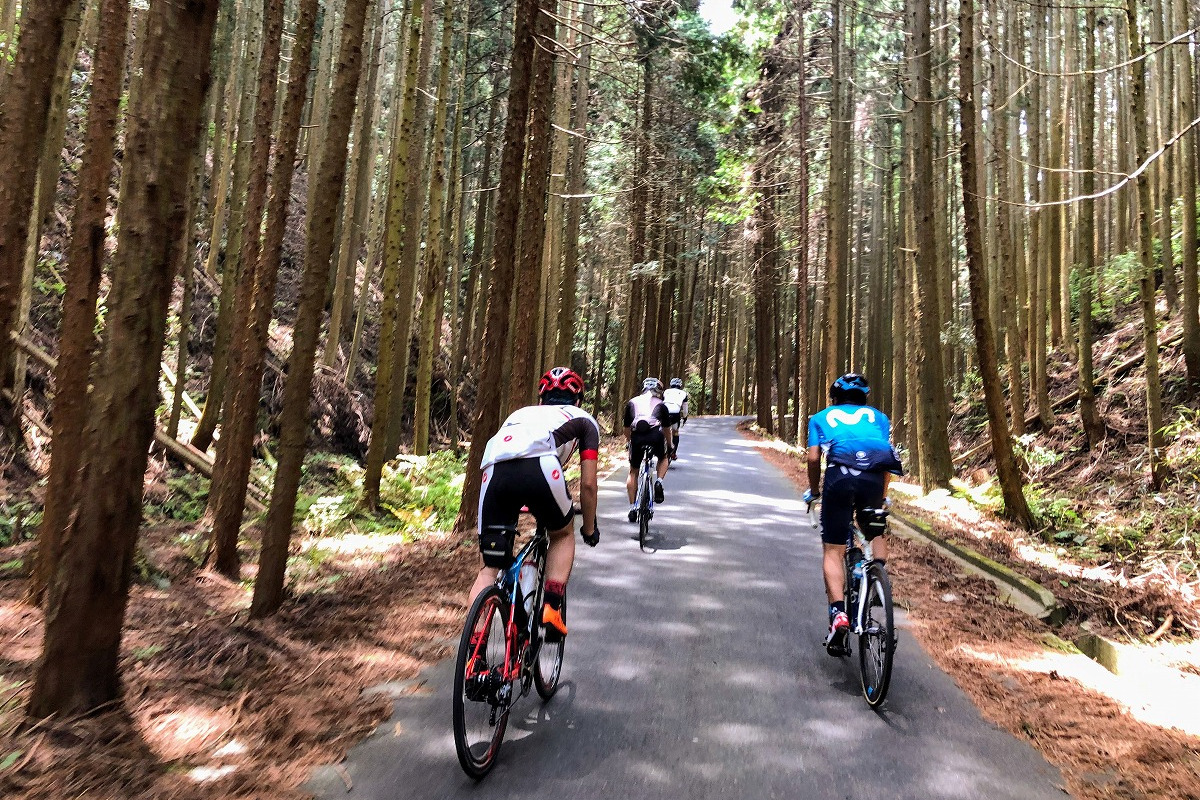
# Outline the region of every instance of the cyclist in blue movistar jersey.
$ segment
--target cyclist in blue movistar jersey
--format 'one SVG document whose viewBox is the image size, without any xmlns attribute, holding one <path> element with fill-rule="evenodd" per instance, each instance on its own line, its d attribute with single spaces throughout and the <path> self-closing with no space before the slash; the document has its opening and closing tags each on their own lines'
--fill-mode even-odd
<svg viewBox="0 0 1200 800">
<path fill-rule="evenodd" d="M 858 513 L 861 530 L 867 531 L 863 516 L 865 510 L 882 508 L 891 474 L 902 474 L 902 466 L 890 438 L 890 421 L 884 413 L 866 404 L 869 388 L 867 380 L 860 374 L 848 372 L 830 386 L 830 406 L 812 417 L 809 423 L 807 461 L 810 487 L 821 487 L 821 455 L 825 454 L 826 470 L 821 513 L 824 582 L 829 603 L 830 628 L 825 645 L 832 655 L 844 654 L 849 624 L 844 602 L 845 582 L 843 558 L 853 516 Z M 876 561 L 885 563 L 888 555 L 887 542 L 882 538 L 873 540 L 872 549 Z M 823 495 L 821 490 L 811 488 L 804 493 L 805 503 Z"/>
</svg>

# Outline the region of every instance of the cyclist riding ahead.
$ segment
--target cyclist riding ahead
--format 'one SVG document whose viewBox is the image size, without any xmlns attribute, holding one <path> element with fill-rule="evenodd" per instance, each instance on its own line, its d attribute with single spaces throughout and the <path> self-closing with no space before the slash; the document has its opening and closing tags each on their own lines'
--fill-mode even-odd
<svg viewBox="0 0 1200 800">
<path fill-rule="evenodd" d="M 626 486 L 630 504 L 628 518 L 631 523 L 637 520 L 636 497 L 637 490 L 636 477 L 641 463 L 644 447 L 649 446 L 657 461 L 657 477 L 654 487 L 654 503 L 664 502 L 663 479 L 667 476 L 668 462 L 665 456 L 671 444 L 670 419 L 669 412 L 663 400 L 663 384 L 656 378 L 645 378 L 642 392 L 627 402 L 624 414 L 624 430 L 626 439 L 630 442 L 629 459 L 629 473 Z"/>
<path fill-rule="evenodd" d="M 821 487 L 821 454 L 826 455 L 826 471 L 820 520 L 822 529 L 824 582 L 829 603 L 830 628 L 825 643 L 829 653 L 836 656 L 845 655 L 849 622 L 845 606 L 845 578 L 843 558 L 853 515 L 858 514 L 860 529 L 869 535 L 865 517 L 866 510 L 882 508 L 892 474 L 902 474 L 902 466 L 890 439 L 890 420 L 882 412 L 866 404 L 870 386 L 861 374 L 849 373 L 837 379 L 830 387 L 830 406 L 812 417 L 809 424 L 807 458 L 810 487 Z M 877 538 L 872 546 L 875 562 L 885 564 L 888 554 L 886 540 Z M 803 498 L 807 504 L 822 496 L 822 491 L 809 488 Z"/>
<path fill-rule="evenodd" d="M 486 445 L 481 466 L 483 471 L 478 518 L 480 545 L 483 563 L 469 594 L 468 603 L 495 581 L 499 570 L 512 565 L 514 540 L 505 529 L 515 528 L 522 507 L 526 507 L 549 533 L 543 615 L 547 641 L 555 641 L 567 635 L 563 598 L 573 565 L 575 547 L 572 520 L 574 513 L 564 474 L 566 462 L 577 448 L 580 452 L 581 466 L 580 495 L 583 518 L 582 537 L 593 548 L 600 540 L 596 521 L 597 485 L 597 458 L 601 430 L 592 415 L 578 407 L 585 393 L 581 376 L 566 367 L 554 367 L 541 378 L 539 386 L 540 405 L 523 407 L 513 412 Z"/>
<path fill-rule="evenodd" d="M 670 455 L 672 460 L 677 460 L 681 425 L 686 423 L 688 416 L 688 396 L 683 387 L 683 379 L 675 377 L 670 379 L 669 388 L 663 393 L 663 401 L 667 408 L 670 415 L 670 426 L 672 433 L 673 443 Z"/>
</svg>

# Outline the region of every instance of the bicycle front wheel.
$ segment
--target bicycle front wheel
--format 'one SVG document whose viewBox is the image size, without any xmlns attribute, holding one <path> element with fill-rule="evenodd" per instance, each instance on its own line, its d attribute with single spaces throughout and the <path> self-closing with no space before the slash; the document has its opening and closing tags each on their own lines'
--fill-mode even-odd
<svg viewBox="0 0 1200 800">
<path fill-rule="evenodd" d="M 863 607 L 863 628 L 859 638 L 859 657 L 862 691 L 869 705 L 874 708 L 881 706 L 886 698 L 891 677 L 896 640 L 890 582 L 885 569 L 881 564 L 871 563 L 868 567 L 865 592 L 861 600 Z"/>
<path fill-rule="evenodd" d="M 537 634 L 541 637 L 533 667 L 534 685 L 540 697 L 544 700 L 548 700 L 554 696 L 558 687 L 565 650 L 565 638 L 560 638 L 556 641 L 551 642 L 544 639 L 544 629 Z M 565 597 L 563 603 L 563 611 L 565 615 Z"/>
<path fill-rule="evenodd" d="M 476 780 L 482 779 L 494 765 L 506 729 L 513 687 L 504 677 L 506 653 L 506 622 L 509 603 L 497 586 L 491 586 L 479 595 L 471 606 L 460 640 L 456 663 L 453 693 L 453 727 L 456 750 L 461 767 L 467 775 Z"/>
</svg>

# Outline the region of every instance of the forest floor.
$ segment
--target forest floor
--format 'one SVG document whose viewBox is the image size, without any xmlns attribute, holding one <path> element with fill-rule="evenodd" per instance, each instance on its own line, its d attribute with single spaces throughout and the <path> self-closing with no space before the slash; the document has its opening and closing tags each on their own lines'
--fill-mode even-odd
<svg viewBox="0 0 1200 800">
<path fill-rule="evenodd" d="M 158 522 L 143 530 L 122 645 L 123 705 L 86 718 L 28 723 L 23 716 L 41 645 L 42 611 L 24 602 L 31 542 L 0 549 L 0 796 L 10 800 L 59 800 L 66 797 L 213 800 L 228 798 L 291 800 L 309 796 L 297 789 L 315 765 L 340 762 L 345 752 L 390 715 L 390 699 L 362 696 L 367 687 L 414 677 L 420 670 L 449 656 L 464 619 L 466 590 L 479 564 L 476 538 L 431 530 L 420 534 L 352 533 L 323 537 L 300 537 L 289 566 L 290 598 L 274 617 L 257 622 L 248 618 L 257 542 L 244 542 L 242 581 L 234 582 L 196 566 L 199 523 Z M 609 438 L 601 449 L 602 464 L 624 452 L 622 441 Z M 160 498 L 170 490 L 152 469 L 146 493 Z"/>
</svg>

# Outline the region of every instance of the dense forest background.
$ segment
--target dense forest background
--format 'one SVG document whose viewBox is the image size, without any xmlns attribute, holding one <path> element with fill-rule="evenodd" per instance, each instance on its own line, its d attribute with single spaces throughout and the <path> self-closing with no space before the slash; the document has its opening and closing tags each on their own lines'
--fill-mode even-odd
<svg viewBox="0 0 1200 800">
<path fill-rule="evenodd" d="M 1187 603 L 1195 604 L 1200 365 L 1197 301 L 1197 9 L 1179 0 L 1106 5 L 1015 2 L 747 3 L 734 29 L 714 36 L 693 1 L 291 0 L 0 0 L 0 453 L 0 543 L 30 545 L 0 569 L 28 579 L 27 602 L 45 608 L 45 636 L 26 707 L 33 718 L 87 711 L 119 699 L 122 632 L 131 584 L 152 579 L 139 539 L 145 507 L 189 518 L 188 557 L 233 581 L 253 580 L 248 615 L 267 618 L 286 603 L 299 556 L 294 530 L 473 528 L 482 445 L 510 409 L 532 401 L 538 374 L 567 363 L 587 379 L 587 407 L 609 428 L 644 376 L 685 378 L 694 414 L 753 414 L 760 429 L 799 445 L 833 378 L 852 369 L 866 373 L 916 480 L 926 492 L 953 487 L 1084 561 L 1153 572 Z M 1142 618 L 1141 635 L 1197 632 L 1195 609 Z"/>
</svg>

